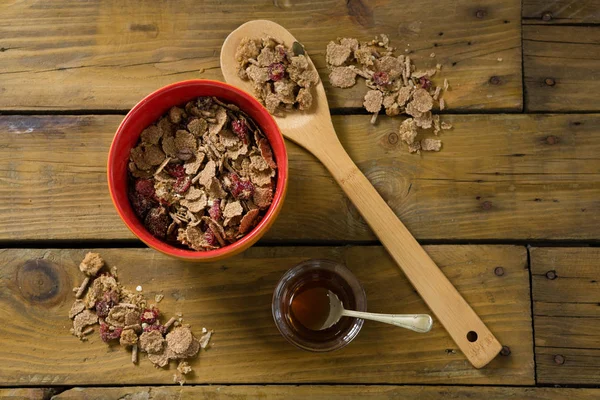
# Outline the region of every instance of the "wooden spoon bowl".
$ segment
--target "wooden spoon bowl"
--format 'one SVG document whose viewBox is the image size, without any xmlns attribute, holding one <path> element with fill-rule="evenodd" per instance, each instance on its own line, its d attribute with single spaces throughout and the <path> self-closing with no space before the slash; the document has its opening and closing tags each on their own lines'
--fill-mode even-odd
<svg viewBox="0 0 600 400">
<path fill-rule="evenodd" d="M 310 110 L 288 112 L 283 116 L 275 118 L 283 135 L 306 149 L 318 158 L 327 168 L 413 285 L 471 363 L 477 368 L 485 367 L 500 351 L 502 346 L 415 239 L 350 158 L 339 141 L 332 123 L 324 86 L 319 82 L 313 90 L 313 104 Z M 249 81 L 243 81 L 237 74 L 236 50 L 241 40 L 245 37 L 260 39 L 268 35 L 281 41 L 289 48 L 297 40 L 283 27 L 271 21 L 263 20 L 254 20 L 241 25 L 227 37 L 222 47 L 220 58 L 222 72 L 227 82 L 252 93 L 252 87 Z M 309 60 L 314 69 L 314 64 Z"/>
</svg>

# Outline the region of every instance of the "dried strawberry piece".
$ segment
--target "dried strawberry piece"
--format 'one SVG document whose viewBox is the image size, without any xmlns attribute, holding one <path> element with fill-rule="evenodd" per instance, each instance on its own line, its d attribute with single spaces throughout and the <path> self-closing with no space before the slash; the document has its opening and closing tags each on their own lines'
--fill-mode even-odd
<svg viewBox="0 0 600 400">
<path fill-rule="evenodd" d="M 207 242 L 212 246 L 216 246 L 219 244 L 217 239 L 214 233 L 211 228 L 208 228 L 205 233 L 204 237 Z"/>
<path fill-rule="evenodd" d="M 285 70 L 285 66 L 281 63 L 274 63 L 270 65 L 269 65 L 268 69 L 269 79 L 273 81 L 278 81 L 284 78 Z"/>
<path fill-rule="evenodd" d="M 182 176 L 177 178 L 176 182 L 173 186 L 173 190 L 178 193 L 181 194 L 185 193 L 189 188 L 191 186 L 191 182 L 190 178 L 186 176 Z"/>
<path fill-rule="evenodd" d="M 255 188 L 251 181 L 247 180 L 241 180 L 237 174 L 233 173 L 231 176 L 231 182 L 230 191 L 233 197 L 237 199 L 246 200 L 251 198 L 254 193 Z"/>
<path fill-rule="evenodd" d="M 379 86 L 385 86 L 389 84 L 390 82 L 389 75 L 387 72 L 383 71 L 378 71 L 373 74 L 372 79 L 375 84 Z"/>
<path fill-rule="evenodd" d="M 164 169 L 168 174 L 175 178 L 185 177 L 186 176 L 185 169 L 182 165 L 178 164 L 168 164 Z"/>
<path fill-rule="evenodd" d="M 155 194 L 154 183 L 155 182 L 151 179 L 138 179 L 135 183 L 135 191 L 143 196 L 147 198 L 153 198 Z"/>
<path fill-rule="evenodd" d="M 109 342 L 111 340 L 119 339 L 122 331 L 122 328 L 118 327 L 116 327 L 111 332 L 109 325 L 105 324 L 101 324 L 100 327 L 100 335 L 101 339 L 105 342 Z"/>
<path fill-rule="evenodd" d="M 143 332 L 158 331 L 162 335 L 164 336 L 166 332 L 166 329 L 164 325 L 158 324 L 151 324 L 153 325 L 148 325 L 143 328 Z"/>
<path fill-rule="evenodd" d="M 108 305 L 111 308 L 118 304 L 119 302 L 119 293 L 115 290 L 110 290 L 112 291 L 105 292 L 103 296 L 103 299 Z"/>
<path fill-rule="evenodd" d="M 144 220 L 144 224 L 148 231 L 154 236 L 158 238 L 165 238 L 167 233 L 168 227 L 170 224 L 170 218 L 166 212 L 163 207 L 157 207 L 151 209 L 146 216 Z"/>
<path fill-rule="evenodd" d="M 222 214 L 220 206 L 221 202 L 221 200 L 219 199 L 215 199 L 217 200 L 214 200 L 212 205 L 210 209 L 209 210 L 209 214 L 211 218 L 215 220 L 219 220 L 221 218 Z"/>
<path fill-rule="evenodd" d="M 432 83 L 430 79 L 428 77 L 424 76 L 420 78 L 419 79 L 419 83 L 421 87 L 422 88 L 428 90 L 431 88 Z"/>
<path fill-rule="evenodd" d="M 137 192 L 130 191 L 129 199 L 133 209 L 136 214 L 139 218 L 144 219 L 150 209 L 152 209 L 155 205 L 154 201 L 147 197 Z"/>
<path fill-rule="evenodd" d="M 248 127 L 245 121 L 240 119 L 241 120 L 236 120 L 232 122 L 232 129 L 235 134 L 241 139 L 244 144 L 248 144 Z"/>
<path fill-rule="evenodd" d="M 107 301 L 101 300 L 97 302 L 96 302 L 95 306 L 96 314 L 101 318 L 106 318 L 108 315 L 110 311 L 111 307 L 109 306 Z"/>
<path fill-rule="evenodd" d="M 154 324 L 157 320 L 160 314 L 158 309 L 154 307 L 153 307 L 149 309 L 145 309 L 142 313 L 140 319 L 141 323 L 146 323 L 150 325 Z"/>
</svg>

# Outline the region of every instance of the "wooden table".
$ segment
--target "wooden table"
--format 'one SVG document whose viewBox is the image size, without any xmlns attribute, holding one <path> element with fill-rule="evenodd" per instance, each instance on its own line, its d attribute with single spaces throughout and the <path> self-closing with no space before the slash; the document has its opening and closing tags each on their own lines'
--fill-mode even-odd
<svg viewBox="0 0 600 400">
<path fill-rule="evenodd" d="M 600 1 L 430 0 L 407 2 L 353 0 L 143 1 L 3 1 L 0 7 L 0 283 L 0 398 L 102 399 L 107 398 L 316 398 L 320 399 L 385 398 L 585 399 L 600 398 L 600 346 L 600 95 Z M 192 78 L 222 79 L 218 60 L 220 45 L 231 30 L 251 18 L 271 19 L 287 27 L 307 47 L 326 85 L 338 135 L 352 158 L 506 348 L 486 369 L 473 369 L 438 323 L 428 336 L 368 322 L 356 341 L 342 351 L 321 355 L 295 350 L 279 335 L 271 319 L 270 302 L 274 285 L 284 271 L 306 258 L 325 257 L 343 262 L 362 280 L 372 312 L 425 312 L 429 311 L 324 168 L 303 150 L 289 142 L 290 180 L 287 201 L 275 225 L 258 245 L 239 256 L 219 263 L 195 265 L 170 259 L 142 246 L 121 223 L 109 199 L 105 174 L 107 153 L 114 131 L 128 109 L 146 94 L 166 84 Z M 134 367 L 124 349 L 107 346 L 96 337 L 83 344 L 68 333 L 72 288 L 82 280 L 76 266 L 89 249 L 99 251 L 109 264 L 118 266 L 121 281 L 131 288 L 141 284 L 149 297 L 163 292 L 162 310 L 169 314 L 181 312 L 194 329 L 215 328 L 212 348 L 191 363 L 196 372 L 186 387 L 173 386 L 172 371 L 157 370 L 144 360 Z M 381 117 L 374 127 L 360 109 L 365 86 L 344 90 L 329 87 L 324 54 L 327 41 L 344 36 L 366 40 L 381 32 L 389 35 L 393 46 L 409 49 L 417 65 L 444 64 L 442 74 L 451 84 L 444 116 L 456 128 L 443 134 L 442 152 L 410 155 L 395 133 L 402 118 Z"/>
</svg>

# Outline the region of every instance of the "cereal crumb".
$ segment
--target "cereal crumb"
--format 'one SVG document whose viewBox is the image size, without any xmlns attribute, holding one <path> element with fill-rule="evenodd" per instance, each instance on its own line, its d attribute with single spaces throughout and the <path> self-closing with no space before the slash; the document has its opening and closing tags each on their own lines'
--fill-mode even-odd
<svg viewBox="0 0 600 400">
<path fill-rule="evenodd" d="M 79 268 L 81 272 L 88 276 L 95 276 L 98 272 L 104 265 L 104 260 L 100 256 L 100 254 L 96 253 L 88 252 L 85 256 L 83 260 L 80 264 Z"/>
<path fill-rule="evenodd" d="M 421 150 L 426 151 L 440 151 L 441 147 L 441 140 L 437 139 L 426 138 L 426 139 L 421 140 Z"/>
<path fill-rule="evenodd" d="M 143 289 L 141 285 L 137 285 L 139 286 L 136 286 L 136 291 L 138 292 L 142 292 Z"/>
</svg>

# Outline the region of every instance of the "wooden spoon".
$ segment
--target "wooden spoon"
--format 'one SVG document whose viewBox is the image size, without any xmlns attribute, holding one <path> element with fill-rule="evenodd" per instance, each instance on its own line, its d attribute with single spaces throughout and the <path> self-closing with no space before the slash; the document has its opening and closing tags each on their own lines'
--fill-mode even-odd
<svg viewBox="0 0 600 400">
<path fill-rule="evenodd" d="M 306 149 L 319 159 L 327 168 L 427 304 L 472 364 L 477 368 L 481 368 L 491 361 L 499 352 L 502 346 L 415 239 L 353 162 L 340 143 L 332 124 L 328 103 L 322 82 L 319 82 L 313 90 L 313 106 L 306 112 L 292 111 L 281 117 L 275 117 L 283 135 Z M 286 46 L 291 47 L 296 40 L 285 28 L 271 21 L 265 20 L 254 20 L 241 25 L 226 38 L 221 50 L 220 60 L 222 72 L 227 82 L 253 93 L 250 81 L 242 81 L 237 74 L 236 67 L 235 52 L 242 38 L 246 37 L 259 39 L 269 35 L 283 42 Z M 309 61 L 314 69 L 314 64 Z"/>
</svg>

